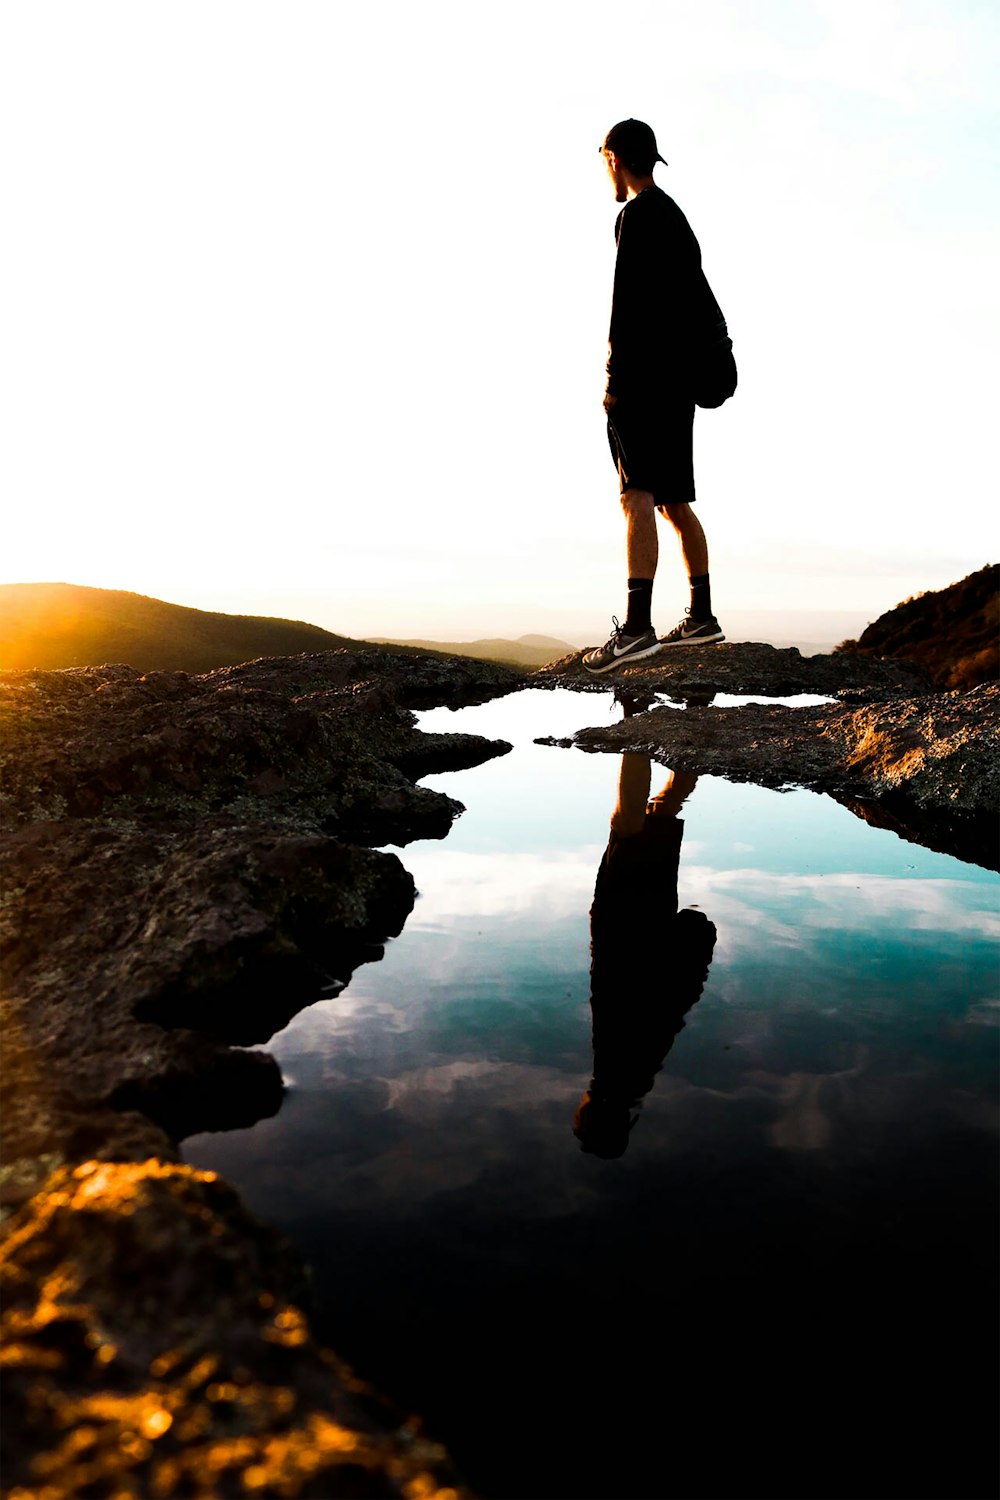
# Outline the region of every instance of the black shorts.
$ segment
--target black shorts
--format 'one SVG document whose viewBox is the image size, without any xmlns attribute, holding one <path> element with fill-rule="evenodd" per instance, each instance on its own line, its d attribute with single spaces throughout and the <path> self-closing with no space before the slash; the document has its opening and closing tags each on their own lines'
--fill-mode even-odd
<svg viewBox="0 0 1000 1500">
<path fill-rule="evenodd" d="M 664 394 L 623 395 L 618 398 L 608 418 L 608 435 L 612 456 L 618 470 L 621 491 L 631 488 L 652 492 L 656 504 L 694 502 L 693 447 L 694 402 L 669 391 Z"/>
</svg>

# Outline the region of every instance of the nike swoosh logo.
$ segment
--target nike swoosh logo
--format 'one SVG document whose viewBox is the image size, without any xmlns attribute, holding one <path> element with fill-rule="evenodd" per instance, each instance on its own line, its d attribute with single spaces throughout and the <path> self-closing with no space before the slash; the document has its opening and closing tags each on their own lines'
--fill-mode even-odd
<svg viewBox="0 0 1000 1500">
<path fill-rule="evenodd" d="M 612 647 L 613 655 L 617 658 L 627 653 L 631 648 L 631 646 L 625 647 L 620 649 L 616 646 Z"/>
</svg>

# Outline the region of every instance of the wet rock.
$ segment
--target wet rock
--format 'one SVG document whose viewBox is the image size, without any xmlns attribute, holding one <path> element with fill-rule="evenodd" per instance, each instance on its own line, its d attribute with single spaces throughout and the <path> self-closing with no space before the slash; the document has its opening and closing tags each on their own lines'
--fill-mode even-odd
<svg viewBox="0 0 1000 1500">
<path fill-rule="evenodd" d="M 179 1165 L 177 1143 L 191 1132 L 247 1125 L 279 1108 L 283 1084 L 274 1059 L 245 1047 L 265 1041 L 304 1005 L 337 992 L 400 931 L 414 901 L 413 881 L 394 854 L 368 846 L 445 836 L 462 805 L 414 783 L 430 771 L 478 764 L 511 746 L 462 734 L 420 735 L 413 708 L 482 701 L 520 685 L 522 674 L 493 664 L 371 649 L 262 660 L 200 676 L 116 667 L 2 674 L 3 833 L 0 844 L 4 1053 L 0 1203 L 5 1211 L 6 1466 L 9 1493 L 28 1497 L 232 1495 L 456 1497 L 463 1493 L 442 1453 L 313 1342 L 302 1308 L 302 1270 L 214 1178 Z"/>
<path fill-rule="evenodd" d="M 5 703 L 3 814 L 6 828 L 71 817 L 132 819 L 169 825 L 229 817 L 242 821 L 262 813 L 301 828 L 335 830 L 340 838 L 404 843 L 416 837 L 443 837 L 458 809 L 450 800 L 414 786 L 412 779 L 435 769 L 473 764 L 510 747 L 469 736 L 427 736 L 417 732 L 411 708 L 425 706 L 435 697 L 454 705 L 508 691 L 522 680 L 518 673 L 487 663 L 452 664 L 431 658 L 391 658 L 384 680 L 376 680 L 374 653 L 339 651 L 298 658 L 266 660 L 193 678 L 181 673 L 140 674 L 122 667 L 0 674 Z M 392 822 L 371 813 L 388 790 L 400 793 Z"/>
<path fill-rule="evenodd" d="M 111 1105 L 141 1110 L 174 1140 L 199 1130 L 246 1124 L 277 1109 L 281 1098 L 280 1075 L 270 1057 L 230 1049 L 264 1041 L 335 981 L 345 983 L 358 963 L 381 954 L 380 941 L 399 932 L 413 904 L 413 882 L 395 856 L 344 845 L 334 839 L 249 826 L 189 830 L 182 833 L 81 826 L 54 837 L 40 863 L 38 843 L 27 845 L 28 860 L 8 860 L 18 898 L 7 917 L 4 959 L 5 1021 L 24 1040 L 4 1069 L 4 1159 L 24 1157 L 38 1133 L 33 1126 L 24 1139 L 24 1102 L 56 1094 L 76 1101 L 60 1131 L 51 1120 L 44 1149 L 51 1153 L 63 1138 L 63 1159 L 74 1159 L 75 1115 Z"/>
<path fill-rule="evenodd" d="M 344 1364 L 314 1342 L 303 1306 L 307 1290 L 296 1259 L 284 1243 L 257 1224 L 215 1175 L 152 1159 L 141 1163 L 98 1163 L 60 1169 L 11 1222 L 2 1254 L 5 1419 L 2 1430 L 5 1492 L 34 1500 L 72 1500 L 81 1495 L 145 1499 L 201 1495 L 214 1497 L 398 1497 L 457 1500 L 466 1494 L 441 1447 L 424 1437 L 416 1420 L 391 1409 Z"/>
<path fill-rule="evenodd" d="M 696 774 L 712 773 L 773 787 L 797 785 L 831 793 L 875 822 L 880 817 L 903 836 L 995 869 L 997 862 L 996 809 L 1000 800 L 1000 685 L 990 684 L 967 691 L 853 704 L 798 708 L 750 704 L 732 708 L 690 706 L 684 711 L 662 707 L 633 715 L 614 725 L 580 730 L 572 742 L 583 749 L 644 752 L 667 764 Z"/>
<path fill-rule="evenodd" d="M 381 955 L 383 940 L 398 933 L 414 902 L 412 881 L 395 856 L 363 846 L 445 836 L 461 805 L 414 782 L 429 771 L 476 764 L 511 747 L 467 735 L 420 735 L 411 705 L 476 701 L 518 685 L 520 674 L 491 664 L 345 650 L 287 659 L 272 658 L 195 677 L 177 672 L 138 673 L 124 666 L 4 674 L 4 831 L 0 852 L 8 900 L 4 918 L 3 972 L 7 1031 L 18 1039 L 5 1067 L 4 1153 L 8 1199 L 38 1178 L 30 1164 L 80 1160 L 82 1117 L 88 1155 L 172 1154 L 171 1142 L 193 1131 L 249 1123 L 279 1107 L 282 1086 L 275 1064 L 264 1055 L 231 1050 L 268 1040 L 302 1006 L 343 987 L 356 965 Z M 144 1114 L 148 1128 L 123 1133 L 113 1125 L 114 1109 Z M 102 1143 L 91 1126 L 98 1117 L 109 1131 Z"/>
<path fill-rule="evenodd" d="M 919 667 L 907 662 L 843 655 L 802 656 L 797 648 L 777 648 L 764 643 L 725 642 L 708 645 L 666 648 L 656 655 L 595 678 L 582 667 L 583 652 L 576 652 L 531 675 L 531 686 L 560 686 L 586 691 L 606 691 L 610 688 L 630 694 L 655 694 L 686 701 L 721 692 L 781 696 L 804 693 L 834 696 L 845 691 L 875 692 L 882 698 L 911 695 L 930 691 L 930 680 Z"/>
</svg>

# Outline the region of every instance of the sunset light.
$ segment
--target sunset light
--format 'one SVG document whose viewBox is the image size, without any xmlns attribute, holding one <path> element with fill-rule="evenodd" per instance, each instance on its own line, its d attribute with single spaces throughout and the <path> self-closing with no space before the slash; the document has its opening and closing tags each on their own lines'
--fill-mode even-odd
<svg viewBox="0 0 1000 1500">
<path fill-rule="evenodd" d="M 997 19 L 973 4 L 913 3 L 625 3 L 616 9 L 611 67 L 606 9 L 592 4 L 512 5 L 495 19 L 461 6 L 350 8 L 307 1 L 289 12 L 258 2 L 170 12 L 118 3 L 8 8 L 3 23 L 0 108 L 10 152 L 2 181 L 13 234 L 6 241 L 4 582 L 60 581 L 133 591 L 200 608 L 305 619 L 346 634 L 436 632 L 444 638 L 601 625 L 620 572 L 619 515 L 600 407 L 615 217 L 596 148 L 612 120 L 634 113 L 653 121 L 669 162 L 656 176 L 690 216 L 730 323 L 740 370 L 739 398 L 695 423 L 700 502 L 712 526 L 716 594 L 736 607 L 880 611 L 916 589 L 942 586 L 988 560 L 992 460 L 988 401 L 998 314 L 990 136 Z"/>
<path fill-rule="evenodd" d="M 4 1481 L 10 1500 L 366 1497 L 370 1500 L 935 1499 L 998 1495 L 996 1291 L 1000 636 L 995 387 L 1000 325 L 997 91 L 1000 7 L 977 0 L 423 0 L 10 0 L 0 8 L 2 262 L 0 495 L 0 1354 Z"/>
</svg>

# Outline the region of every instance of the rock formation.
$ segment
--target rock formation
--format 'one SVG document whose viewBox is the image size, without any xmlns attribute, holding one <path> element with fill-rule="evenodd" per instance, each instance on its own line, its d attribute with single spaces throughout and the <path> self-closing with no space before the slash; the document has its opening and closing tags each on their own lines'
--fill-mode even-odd
<svg viewBox="0 0 1000 1500">
<path fill-rule="evenodd" d="M 249 1124 L 279 1107 L 283 1085 L 274 1060 L 246 1046 L 264 1042 L 303 1005 L 335 993 L 402 928 L 414 900 L 412 879 L 386 844 L 445 835 L 461 806 L 414 783 L 429 771 L 473 765 L 511 747 L 464 734 L 419 734 L 412 709 L 493 698 L 524 683 L 523 674 L 480 661 L 353 647 L 220 669 L 200 677 L 120 666 L 0 674 L 4 697 L 3 760 L 3 1160 L 6 1485 L 22 1500 L 99 1496 L 389 1496 L 451 1500 L 465 1493 L 443 1450 L 422 1436 L 417 1421 L 392 1410 L 311 1337 L 303 1272 L 292 1250 L 251 1218 L 224 1184 L 179 1162 L 178 1142 L 193 1131 Z M 591 750 L 638 750 L 685 770 L 828 791 L 864 818 L 964 858 L 991 864 L 998 796 L 997 685 L 937 693 L 919 666 L 857 654 L 802 658 L 796 650 L 728 643 L 670 651 L 595 680 L 584 673 L 577 652 L 528 679 L 533 685 L 617 693 L 634 710 L 623 724 L 580 730 L 570 742 Z M 828 697 L 821 706 L 713 705 L 721 693 Z"/>
<path fill-rule="evenodd" d="M 906 600 L 871 623 L 857 640 L 843 641 L 837 652 L 881 658 L 904 658 L 923 668 L 938 689 L 967 689 L 1000 678 L 1000 565 L 992 564 L 943 589 L 924 593 Z"/>
<path fill-rule="evenodd" d="M 370 846 L 445 835 L 461 805 L 413 782 L 428 771 L 474 765 L 511 747 L 469 735 L 420 735 L 412 708 L 479 701 L 518 686 L 520 675 L 497 666 L 367 649 L 263 660 L 198 676 L 110 667 L 3 675 L 4 1028 L 3 1201 L 10 1209 L 4 1258 L 7 1357 L 6 1480 L 21 1496 L 120 1495 L 457 1495 L 445 1457 L 311 1341 L 293 1257 L 243 1212 L 228 1188 L 179 1164 L 177 1142 L 191 1132 L 249 1123 L 279 1107 L 282 1078 L 268 1054 L 236 1048 L 266 1040 L 302 1006 L 336 991 L 401 928 L 414 900 L 413 882 L 395 855 Z"/>
<path fill-rule="evenodd" d="M 217 1176 L 163 1160 L 96 1162 L 57 1169 L 41 1192 L 10 1222 L 0 1268 L 3 1295 L 4 1371 L 3 1475 L 10 1500 L 74 1500 L 82 1495 L 150 1500 L 154 1497 L 277 1497 L 456 1500 L 467 1494 L 441 1446 L 424 1437 L 417 1421 L 394 1411 L 329 1351 L 316 1346 L 301 1308 L 307 1294 L 295 1254 L 251 1217 Z"/>
<path fill-rule="evenodd" d="M 723 643 L 706 646 L 691 645 L 669 649 L 597 678 L 586 672 L 581 663 L 582 652 L 574 652 L 531 675 L 531 686 L 561 686 L 583 691 L 628 691 L 640 696 L 656 694 L 682 701 L 695 700 L 718 693 L 772 695 L 858 693 L 888 698 L 927 692 L 931 683 L 923 671 L 910 663 L 824 655 L 802 656 L 796 647 L 777 648 L 765 643 Z"/>
<path fill-rule="evenodd" d="M 567 742 L 588 750 L 637 750 L 691 773 L 712 773 L 773 787 L 797 785 L 831 794 L 864 818 L 916 842 L 996 869 L 997 863 L 996 811 L 1000 802 L 1000 684 L 986 684 L 966 692 L 935 693 L 921 671 L 910 663 L 845 655 L 801 657 L 796 649 L 780 650 L 761 644 L 724 643 L 671 649 L 596 679 L 585 673 L 577 653 L 532 676 L 532 683 L 614 692 L 642 710 L 615 725 L 581 729 Z M 836 700 L 824 706 L 798 707 L 749 703 L 735 707 L 711 706 L 717 693 L 778 696 L 836 693 Z"/>
</svg>

